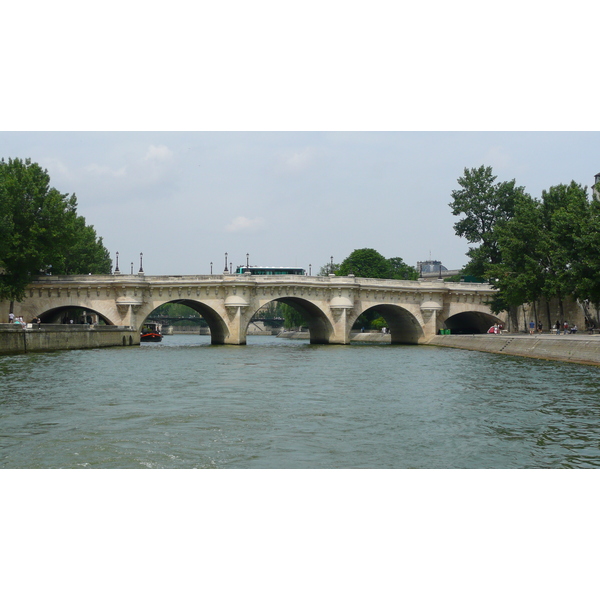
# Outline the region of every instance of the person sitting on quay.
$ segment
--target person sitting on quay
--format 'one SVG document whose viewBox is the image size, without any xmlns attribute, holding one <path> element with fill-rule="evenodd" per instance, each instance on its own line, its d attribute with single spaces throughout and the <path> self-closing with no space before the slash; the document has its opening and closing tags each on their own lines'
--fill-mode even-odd
<svg viewBox="0 0 600 600">
<path fill-rule="evenodd" d="M 578 329 L 576 324 L 572 325 L 572 326 L 570 330 L 570 333 L 573 334 L 577 333 Z"/>
<path fill-rule="evenodd" d="M 26 323 L 22 316 L 20 316 L 14 318 L 13 324 L 16 324 L 21 325 L 21 326 L 24 330 L 26 327 Z"/>
</svg>

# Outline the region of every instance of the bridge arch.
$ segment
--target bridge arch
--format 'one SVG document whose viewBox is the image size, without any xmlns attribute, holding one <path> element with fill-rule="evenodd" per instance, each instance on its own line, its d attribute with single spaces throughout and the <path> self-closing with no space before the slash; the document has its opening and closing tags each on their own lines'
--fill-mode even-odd
<svg viewBox="0 0 600 600">
<path fill-rule="evenodd" d="M 444 329 L 450 329 L 453 334 L 478 334 L 487 333 L 488 329 L 498 322 L 505 326 L 505 322 L 496 315 L 479 311 L 463 311 L 452 315 L 445 320 L 444 325 Z"/>
<path fill-rule="evenodd" d="M 391 335 L 391 344 L 417 344 L 424 335 L 423 327 L 415 315 L 408 309 L 397 305 L 381 303 L 369 305 L 349 323 L 348 334 L 360 316 L 367 310 L 374 309 L 384 318 L 388 325 Z"/>
<path fill-rule="evenodd" d="M 276 301 L 287 305 L 298 311 L 306 321 L 309 332 L 311 344 L 328 344 L 334 332 L 334 328 L 329 318 L 321 308 L 306 298 L 290 296 L 282 296 L 266 300 L 259 304 L 255 309 L 245 316 L 244 332 L 247 331 L 248 326 L 254 315 L 261 310 L 271 302 Z"/>
<path fill-rule="evenodd" d="M 66 305 L 55 306 L 44 311 L 38 315 L 42 323 L 52 323 L 59 324 L 65 322 L 69 322 L 74 313 L 86 312 L 88 316 L 97 315 L 99 321 L 101 321 L 107 325 L 115 325 L 107 316 L 88 306 L 77 304 L 64 304 Z"/>
<path fill-rule="evenodd" d="M 203 302 L 191 299 L 168 299 L 168 300 L 152 303 L 151 307 L 138 315 L 138 330 L 141 330 L 143 324 L 151 313 L 162 305 L 170 303 L 175 304 L 182 304 L 198 312 L 206 321 L 211 333 L 211 343 L 216 345 L 225 344 L 230 332 L 223 315 L 209 305 Z"/>
</svg>

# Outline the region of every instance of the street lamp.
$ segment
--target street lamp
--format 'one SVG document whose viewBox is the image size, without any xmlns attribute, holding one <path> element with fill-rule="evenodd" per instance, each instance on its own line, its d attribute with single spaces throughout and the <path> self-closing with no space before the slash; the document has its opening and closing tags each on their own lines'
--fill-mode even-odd
<svg viewBox="0 0 600 600">
<path fill-rule="evenodd" d="M 115 275 L 120 274 L 119 265 L 119 253 L 117 250 L 116 255 L 116 267 L 114 273 Z"/>
<path fill-rule="evenodd" d="M 228 267 L 227 262 L 228 254 L 229 253 L 225 252 L 225 262 L 224 273 L 228 273 Z"/>
<path fill-rule="evenodd" d="M 210 265 L 210 273 L 212 276 L 213 272 L 213 263 L 211 260 Z"/>
<path fill-rule="evenodd" d="M 309 264 L 309 276 L 311 276 L 311 270 L 312 264 Z"/>
<path fill-rule="evenodd" d="M 140 265 L 139 274 L 143 275 L 144 274 L 143 267 L 143 254 L 144 253 L 140 252 Z"/>
<path fill-rule="evenodd" d="M 249 268 L 249 253 L 246 254 L 247 261 L 246 268 Z"/>
<path fill-rule="evenodd" d="M 133 264 L 135 263 L 131 262 L 131 275 L 133 275 Z"/>
</svg>

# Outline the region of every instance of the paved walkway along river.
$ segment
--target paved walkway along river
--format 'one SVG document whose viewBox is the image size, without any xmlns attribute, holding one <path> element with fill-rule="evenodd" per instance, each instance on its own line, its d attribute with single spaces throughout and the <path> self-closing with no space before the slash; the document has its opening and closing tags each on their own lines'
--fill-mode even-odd
<svg viewBox="0 0 600 600">
<path fill-rule="evenodd" d="M 473 350 L 518 356 L 594 365 L 600 365 L 600 336 L 584 334 L 536 334 L 532 335 L 524 334 L 503 334 L 499 335 L 485 334 L 483 335 L 461 335 L 437 336 L 429 343 L 432 345 Z"/>
</svg>

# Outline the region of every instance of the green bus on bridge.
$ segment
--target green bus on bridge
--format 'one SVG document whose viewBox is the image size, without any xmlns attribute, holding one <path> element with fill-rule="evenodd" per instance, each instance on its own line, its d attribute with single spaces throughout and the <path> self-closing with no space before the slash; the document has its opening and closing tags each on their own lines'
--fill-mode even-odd
<svg viewBox="0 0 600 600">
<path fill-rule="evenodd" d="M 236 269 L 235 274 L 244 274 L 248 273 L 252 275 L 305 275 L 305 269 L 301 268 L 275 267 L 242 266 L 238 266 Z"/>
</svg>

